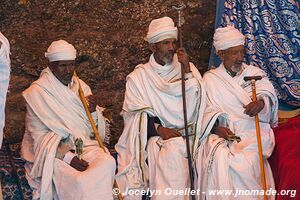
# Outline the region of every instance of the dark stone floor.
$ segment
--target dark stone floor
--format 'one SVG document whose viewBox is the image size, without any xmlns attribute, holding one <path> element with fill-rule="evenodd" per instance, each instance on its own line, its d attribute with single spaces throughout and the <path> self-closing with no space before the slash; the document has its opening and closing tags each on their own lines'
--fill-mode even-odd
<svg viewBox="0 0 300 200">
<path fill-rule="evenodd" d="M 0 151 L 0 174 L 1 184 L 2 188 L 3 200 L 32 200 L 32 191 L 27 181 L 25 176 L 24 165 L 24 161 L 20 157 L 19 153 L 20 148 L 20 144 L 8 145 L 4 143 Z"/>
</svg>

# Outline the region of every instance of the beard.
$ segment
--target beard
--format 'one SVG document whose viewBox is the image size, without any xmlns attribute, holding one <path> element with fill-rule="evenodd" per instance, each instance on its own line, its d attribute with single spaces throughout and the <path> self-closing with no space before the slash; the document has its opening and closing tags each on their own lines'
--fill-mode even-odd
<svg viewBox="0 0 300 200">
<path fill-rule="evenodd" d="M 242 68 L 242 62 L 236 62 L 231 66 L 231 70 L 236 73 L 240 72 Z"/>
<path fill-rule="evenodd" d="M 171 64 L 173 60 L 174 52 L 172 51 L 173 52 L 168 52 L 163 58 L 162 60 L 167 64 Z"/>
<path fill-rule="evenodd" d="M 59 81 L 65 85 L 69 85 L 67 84 L 71 83 L 73 75 L 71 74 L 69 75 L 68 73 L 68 75 L 57 77 Z"/>
</svg>

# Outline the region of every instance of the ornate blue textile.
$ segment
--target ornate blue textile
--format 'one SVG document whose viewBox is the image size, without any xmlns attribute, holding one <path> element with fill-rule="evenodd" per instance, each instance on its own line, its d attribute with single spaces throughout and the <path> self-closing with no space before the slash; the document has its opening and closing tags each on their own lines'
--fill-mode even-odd
<svg viewBox="0 0 300 200">
<path fill-rule="evenodd" d="M 252 65 L 257 66 L 265 71 L 275 87 L 280 103 L 294 107 L 300 107 L 300 11 L 299 0 L 226 0 L 224 4 L 225 9 L 223 14 L 221 26 L 225 26 L 228 23 L 234 24 L 246 37 L 246 46 L 245 62 Z"/>
</svg>

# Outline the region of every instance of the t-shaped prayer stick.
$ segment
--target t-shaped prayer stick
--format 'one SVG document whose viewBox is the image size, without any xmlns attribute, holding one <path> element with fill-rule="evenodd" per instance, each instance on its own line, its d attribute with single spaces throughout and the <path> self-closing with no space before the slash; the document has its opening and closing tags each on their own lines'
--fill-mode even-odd
<svg viewBox="0 0 300 200">
<path fill-rule="evenodd" d="M 262 182 L 262 186 L 264 190 L 264 200 L 267 200 L 266 191 L 266 183 L 264 166 L 263 159 L 262 151 L 261 136 L 260 131 L 258 114 L 256 114 L 255 117 L 256 132 L 258 148 L 259 157 L 260 161 L 261 177 Z M 251 81 L 252 89 L 252 100 L 253 102 L 257 101 L 256 93 L 256 89 L 255 82 L 262 79 L 262 76 L 248 76 L 244 77 L 245 82 L 246 81 Z"/>
<path fill-rule="evenodd" d="M 256 80 L 255 81 L 263 79 L 262 78 L 262 76 L 246 76 L 244 77 L 244 81 Z"/>
</svg>

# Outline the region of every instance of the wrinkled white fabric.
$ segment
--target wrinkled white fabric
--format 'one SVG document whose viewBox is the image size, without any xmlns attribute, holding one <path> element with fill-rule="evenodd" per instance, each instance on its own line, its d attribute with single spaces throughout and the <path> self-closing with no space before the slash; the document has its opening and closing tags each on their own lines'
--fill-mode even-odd
<svg viewBox="0 0 300 200">
<path fill-rule="evenodd" d="M 221 50 L 225 50 L 229 48 L 241 45 L 244 45 L 245 41 L 245 36 L 241 33 L 240 33 L 238 29 L 237 29 L 233 26 L 227 25 L 229 26 L 217 28 L 214 34 L 213 39 L 213 44 L 217 52 Z"/>
<path fill-rule="evenodd" d="M 208 200 L 212 199 L 216 200 L 235 199 L 248 200 L 263 199 L 263 196 L 239 195 L 235 197 L 232 195 L 209 195 L 209 191 L 216 190 L 231 190 L 233 195 L 236 190 L 250 191 L 251 190 L 262 190 L 258 149 L 256 136 L 255 119 L 245 114 L 243 106 L 251 102 L 252 93 L 251 84 L 242 80 L 246 76 L 263 76 L 263 79 L 256 82 L 256 89 L 258 98 L 262 98 L 265 103 L 264 109 L 259 113 L 261 137 L 266 178 L 267 185 L 267 189 L 274 188 L 274 182 L 271 170 L 269 165 L 267 159 L 272 153 L 275 143 L 273 132 L 270 126 L 276 126 L 277 122 L 277 115 L 278 101 L 273 87 L 262 70 L 256 67 L 244 64 L 242 73 L 232 78 L 226 71 L 222 63 L 221 66 L 216 69 L 211 70 L 204 75 L 205 84 L 207 88 L 208 102 L 211 105 L 216 105 L 219 111 L 227 115 L 222 115 L 225 119 L 221 125 L 227 127 L 234 133 L 241 138 L 241 143 L 229 142 L 221 138 L 214 134 L 210 134 L 199 146 L 199 153 L 196 159 L 198 175 L 198 188 L 200 188 L 202 194 L 198 199 L 204 200 L 205 198 Z"/>
<path fill-rule="evenodd" d="M 9 42 L 5 36 L 0 32 L 0 41 L 2 44 L 0 48 L 0 148 L 1 148 L 3 137 L 3 130 L 5 123 L 5 111 L 6 97 L 8 89 L 9 82 L 10 76 L 10 56 L 9 58 L 10 50 L 10 46 Z"/>
<path fill-rule="evenodd" d="M 45 52 L 45 57 L 49 59 L 50 62 L 56 61 L 67 60 L 75 60 L 76 56 L 76 50 L 73 45 L 63 40 L 59 40 L 51 43 L 51 44 L 47 50 L 46 54 Z"/>
<path fill-rule="evenodd" d="M 185 139 L 181 137 L 172 138 L 167 140 L 163 140 L 159 137 L 153 137 L 149 139 L 147 146 L 148 159 L 149 171 L 149 188 L 152 190 L 157 190 L 161 191 L 161 194 L 154 194 L 151 198 L 155 200 L 168 200 L 177 199 L 188 200 L 190 199 L 189 195 L 183 195 L 177 194 L 177 191 L 184 190 L 190 187 L 189 176 L 189 170 L 187 157 L 186 144 Z M 172 189 L 174 191 L 174 195 L 169 194 L 169 189 Z M 190 139 L 190 144 L 193 144 L 193 138 Z"/>
<path fill-rule="evenodd" d="M 138 65 L 132 73 L 128 75 L 126 86 L 125 98 L 123 106 L 124 130 L 115 147 L 118 154 L 118 158 L 119 170 L 116 178 L 121 190 L 124 193 L 127 189 L 138 190 L 145 189 L 150 182 L 150 189 L 163 191 L 169 187 L 185 189 L 189 187 L 186 155 L 185 142 L 181 137 L 167 140 L 162 142 L 162 151 L 157 150 L 156 137 L 150 139 L 147 143 L 147 114 L 154 117 L 158 117 L 164 127 L 179 129 L 184 127 L 180 73 L 180 64 L 175 55 L 171 65 L 162 66 L 155 62 L 152 54 L 147 64 Z M 201 75 L 191 62 L 191 70 L 194 76 L 186 81 L 187 116 L 188 122 L 192 127 L 191 132 L 199 134 L 205 102 L 202 98 L 205 93 L 201 80 Z M 160 196 L 153 196 L 152 199 L 166 199 L 171 198 L 186 199 L 186 196 Z M 125 196 L 126 199 L 139 199 L 142 197 Z M 193 143 L 197 143 L 197 140 L 190 142 L 193 148 Z M 169 163 L 171 158 L 178 158 Z M 148 159 L 150 170 L 145 160 Z M 155 165 L 157 168 L 150 167 Z"/>
<path fill-rule="evenodd" d="M 156 43 L 162 41 L 166 39 L 173 38 L 177 40 L 178 31 L 174 24 L 173 20 L 169 17 L 164 17 L 160 18 L 152 20 L 149 26 L 147 35 L 145 39 L 150 43 Z"/>
<path fill-rule="evenodd" d="M 79 85 L 77 79 L 73 78 L 73 83 L 69 88 L 58 81 L 48 67 L 41 74 L 40 78 L 36 81 L 27 89 L 23 93 L 27 105 L 26 124 L 26 129 L 22 144 L 22 157 L 27 161 L 26 166 L 26 175 L 29 183 L 33 190 L 33 199 L 113 199 L 111 191 L 114 178 L 115 164 L 114 160 L 108 153 L 104 153 L 95 140 L 89 139 L 92 135 L 91 128 L 78 94 L 78 89 Z M 89 164 L 88 169 L 83 172 L 79 172 L 63 161 L 55 157 L 58 146 L 63 140 L 71 140 L 74 144 L 75 138 L 82 138 L 84 145 L 82 159 L 86 160 Z M 101 110 L 97 106 L 98 124 L 98 131 L 104 139 L 105 127 L 102 122 L 103 118 Z M 80 80 L 85 96 L 91 94 L 91 90 L 84 82 Z"/>
</svg>

